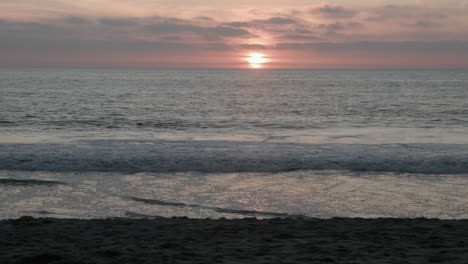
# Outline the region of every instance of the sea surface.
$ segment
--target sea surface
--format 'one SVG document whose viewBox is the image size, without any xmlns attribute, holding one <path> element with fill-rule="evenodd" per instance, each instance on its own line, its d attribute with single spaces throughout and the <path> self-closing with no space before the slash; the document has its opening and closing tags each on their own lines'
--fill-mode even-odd
<svg viewBox="0 0 468 264">
<path fill-rule="evenodd" d="M 0 68 L 0 219 L 15 218 L 25 215 L 66 218 L 82 218 L 176 216 L 220 218 L 255 217 L 399 217 L 468 218 L 468 72 L 461 70 L 336 70 L 142 69 L 20 68 Z"/>
</svg>

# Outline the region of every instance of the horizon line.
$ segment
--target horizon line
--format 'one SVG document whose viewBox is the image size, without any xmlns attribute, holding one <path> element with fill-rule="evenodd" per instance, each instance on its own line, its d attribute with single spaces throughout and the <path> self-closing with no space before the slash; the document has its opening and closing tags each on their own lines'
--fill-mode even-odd
<svg viewBox="0 0 468 264">
<path fill-rule="evenodd" d="M 245 70 L 259 71 L 266 70 L 468 70 L 468 66 L 460 67 L 427 67 L 423 68 L 415 67 L 407 67 L 409 68 L 401 67 L 340 67 L 325 67 L 321 68 L 317 67 L 310 67 L 306 68 L 298 67 L 277 67 L 279 68 L 273 67 L 260 68 L 238 67 L 169 67 L 147 66 L 149 67 L 141 66 L 136 67 L 128 66 L 48 66 L 44 65 L 28 66 L 1 66 L 0 64 L 0 69 L 4 69 L 7 68 L 11 69 L 18 68 L 44 68 L 55 69 L 62 68 L 97 69 L 154 69 L 177 70 Z"/>
</svg>

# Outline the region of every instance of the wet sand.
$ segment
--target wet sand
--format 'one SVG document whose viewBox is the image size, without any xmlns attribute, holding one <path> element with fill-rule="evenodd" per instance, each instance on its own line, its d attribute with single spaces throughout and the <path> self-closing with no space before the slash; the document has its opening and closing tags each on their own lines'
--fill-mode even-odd
<svg viewBox="0 0 468 264">
<path fill-rule="evenodd" d="M 468 263 L 468 220 L 404 219 L 355 219 L 345 218 L 323 219 L 272 219 L 260 220 L 254 219 L 218 220 L 178 218 L 128 219 L 123 218 L 94 220 L 60 219 L 23 217 L 16 220 L 8 220 L 0 221 L 0 263 L 65 263 L 69 264 L 84 263 L 464 263 Z"/>
</svg>

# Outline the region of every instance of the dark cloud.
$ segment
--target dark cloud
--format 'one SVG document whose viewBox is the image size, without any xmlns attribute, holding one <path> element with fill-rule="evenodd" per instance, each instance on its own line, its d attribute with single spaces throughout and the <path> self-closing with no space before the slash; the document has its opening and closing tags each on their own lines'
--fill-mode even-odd
<svg viewBox="0 0 468 264">
<path fill-rule="evenodd" d="M 278 17 L 271 17 L 271 18 L 263 20 L 253 20 L 252 23 L 257 24 L 262 24 L 279 25 L 295 24 L 298 22 L 295 20 L 290 18 Z"/>
<path fill-rule="evenodd" d="M 148 23 L 165 23 L 186 24 L 191 24 L 193 21 L 190 20 L 177 18 L 171 17 L 154 16 L 152 17 L 148 17 L 143 20 Z"/>
<path fill-rule="evenodd" d="M 311 30 L 303 28 L 298 28 L 297 30 L 296 28 L 294 32 L 298 34 L 312 34 L 313 32 Z"/>
<path fill-rule="evenodd" d="M 64 19 L 55 20 L 55 24 L 47 24 L 28 22 L 15 22 L 0 20 L 0 54 L 11 53 L 63 53 L 108 51 L 129 52 L 137 51 L 186 50 L 227 50 L 232 49 L 221 41 L 215 42 L 220 37 L 243 37 L 251 34 L 247 30 L 223 26 L 203 27 L 193 24 L 159 23 L 144 26 L 144 20 L 137 24 L 138 20 L 130 19 L 99 19 L 96 24 L 91 22 L 84 24 L 76 23 L 72 26 L 68 25 L 58 26 L 63 24 Z M 143 32 L 147 30 L 154 33 L 161 33 L 160 41 L 149 41 L 139 40 L 132 32 L 124 35 L 114 34 L 113 27 L 126 25 L 135 25 L 135 32 Z M 180 42 L 185 33 L 191 33 L 197 34 L 211 40 L 210 43 Z M 113 34 L 101 34 L 107 28 Z M 153 21 L 164 19 L 157 16 L 157 18 L 149 18 Z M 186 21 L 168 18 L 165 21 Z M 79 20 L 73 19 L 73 23 Z"/>
<path fill-rule="evenodd" d="M 194 20 L 207 21 L 214 21 L 214 19 L 210 17 L 204 16 L 198 16 L 194 18 Z"/>
<path fill-rule="evenodd" d="M 441 26 L 441 24 L 433 21 L 428 21 L 420 20 L 413 23 L 403 24 L 403 26 L 407 26 L 417 28 L 435 28 Z"/>
<path fill-rule="evenodd" d="M 95 18 L 65 17 L 34 22 L 19 22 L 0 20 L 0 56 L 21 56 L 25 58 L 48 55 L 52 58 L 70 58 L 79 54 L 96 54 L 96 60 L 100 60 L 99 54 L 112 54 L 108 57 L 102 56 L 103 60 L 114 58 L 113 54 L 122 54 L 122 58 L 131 58 L 133 54 L 154 53 L 165 57 L 183 53 L 196 54 L 200 51 L 258 51 L 274 49 L 310 52 L 362 52 L 372 52 L 384 54 L 388 52 L 408 52 L 415 53 L 425 52 L 444 55 L 456 53 L 468 54 L 468 45 L 466 32 L 445 29 L 449 24 L 440 11 L 408 6 L 389 6 L 366 10 L 370 20 L 379 21 L 377 26 L 364 20 L 363 24 L 355 22 L 363 16 L 355 17 L 358 13 L 340 6 L 324 4 L 312 11 L 324 18 L 320 24 L 308 23 L 303 11 L 296 17 L 274 15 L 265 19 L 255 19 L 244 21 L 225 22 L 206 17 L 195 17 L 191 19 L 183 19 L 172 17 L 157 16 L 137 18 Z M 250 44 L 243 43 L 255 43 L 252 32 L 271 39 L 268 45 Z M 392 31 L 386 31 L 385 25 L 395 25 L 403 26 L 397 34 Z M 391 39 L 395 42 L 365 41 L 376 39 L 377 35 L 383 39 Z M 419 41 L 435 39 L 457 39 L 460 41 Z M 402 39 L 419 40 L 415 41 L 397 42 Z M 377 28 L 382 31 L 372 33 Z M 366 26 L 365 30 L 358 30 Z"/>
<path fill-rule="evenodd" d="M 337 52 L 361 51 L 370 52 L 464 52 L 464 53 L 468 52 L 468 42 L 458 41 L 450 41 L 414 42 L 409 41 L 405 42 L 368 42 L 364 41 L 362 42 L 352 42 L 332 43 L 328 42 L 310 43 L 281 43 L 276 46 L 277 49 L 296 50 L 324 51 Z"/>
<path fill-rule="evenodd" d="M 127 38 L 131 39 L 135 38 L 138 34 L 149 33 L 158 34 L 161 38 L 168 34 L 175 41 L 187 34 L 195 34 L 207 40 L 214 41 L 223 38 L 237 37 L 241 38 L 253 36 L 248 30 L 224 25 L 220 25 L 206 26 L 198 25 L 196 21 L 167 17 L 159 17 L 137 18 L 122 18 L 116 19 L 104 18 L 98 19 L 92 22 L 78 17 L 68 17 L 55 20 L 49 20 L 46 22 L 16 22 L 0 20 L 0 36 L 2 40 L 6 38 L 23 38 L 27 39 L 49 37 L 53 38 L 58 36 L 75 38 L 79 41 L 81 39 L 85 40 L 89 38 L 101 39 L 102 38 L 123 39 Z M 132 31 L 115 31 L 115 28 L 127 27 L 132 26 Z M 106 38 L 102 33 L 107 30 Z M 173 37 L 177 35 L 177 39 Z M 204 19 L 205 22 L 209 20 Z"/>
<path fill-rule="evenodd" d="M 69 54 L 78 53 L 97 53 L 116 52 L 124 54 L 126 53 L 141 52 L 182 51 L 211 50 L 215 48 L 219 50 L 223 47 L 227 49 L 224 43 L 209 43 L 205 44 L 191 43 L 185 43 L 169 41 L 151 41 L 124 39 L 113 40 L 109 39 L 89 39 L 87 40 L 75 38 L 51 38 L 45 37 L 41 38 L 37 37 L 33 38 L 27 37 L 13 37 L 0 41 L 0 53 L 16 53 L 20 54 L 25 53 Z"/>
<path fill-rule="evenodd" d="M 203 29 L 209 33 L 214 33 L 224 37 L 229 37 L 246 36 L 251 35 L 249 32 L 243 29 L 234 28 L 230 27 L 219 26 L 217 27 L 209 28 L 205 28 Z"/>
<path fill-rule="evenodd" d="M 224 25 L 234 27 L 247 27 L 251 26 L 251 24 L 247 22 L 243 22 L 235 21 L 236 22 L 232 22 L 224 23 Z"/>
<path fill-rule="evenodd" d="M 175 33 L 179 33 L 190 32 L 199 33 L 203 31 L 203 28 L 189 24 L 180 24 L 165 22 L 160 22 L 162 23 L 157 23 L 145 26 L 145 29 L 149 32 L 162 34 Z"/>
<path fill-rule="evenodd" d="M 236 37 L 247 36 L 252 35 L 248 31 L 243 29 L 224 26 L 208 27 L 204 27 L 191 24 L 186 24 L 170 23 L 165 22 L 161 23 L 157 23 L 145 26 L 146 31 L 157 34 L 163 34 L 186 33 L 191 33 L 203 36 L 208 38 L 225 37 Z"/>
<path fill-rule="evenodd" d="M 310 35 L 292 34 L 288 34 L 283 36 L 282 35 L 281 39 L 286 40 L 292 40 L 305 41 L 322 40 L 323 40 L 322 38 Z"/>
<path fill-rule="evenodd" d="M 173 41 L 179 41 L 183 39 L 179 36 L 162 36 L 161 38 L 162 40 Z"/>
<path fill-rule="evenodd" d="M 233 50 L 233 48 L 229 45 L 225 43 L 209 43 L 205 45 L 204 48 L 213 51 L 226 51 Z"/>
<path fill-rule="evenodd" d="M 339 5 L 331 4 L 326 4 L 326 3 L 319 6 L 316 6 L 308 8 L 308 13 L 322 17 L 329 18 L 337 19 L 344 18 L 351 18 L 357 15 L 358 13 L 359 12 L 351 9 L 347 9 L 344 7 Z"/>
<path fill-rule="evenodd" d="M 264 45 L 256 44 L 242 44 L 237 46 L 239 49 L 246 50 L 266 50 L 270 48 Z"/>
<path fill-rule="evenodd" d="M 326 24 L 319 24 L 317 27 L 320 29 L 325 30 L 325 33 L 329 35 L 338 34 L 335 32 L 340 31 L 352 29 L 355 29 L 363 27 L 364 26 L 360 23 L 352 22 L 345 23 L 337 22 L 336 23 Z"/>
<path fill-rule="evenodd" d="M 336 31 L 345 29 L 345 28 L 344 24 L 340 23 L 333 23 L 331 24 L 320 24 L 319 23 L 318 28 L 327 30 L 328 31 Z"/>
<path fill-rule="evenodd" d="M 69 24 L 85 24 L 89 23 L 89 21 L 85 19 L 78 17 L 66 17 L 68 18 L 63 18 L 63 21 Z"/>
<path fill-rule="evenodd" d="M 272 26 L 293 25 L 298 24 L 300 23 L 296 20 L 291 18 L 279 17 L 270 17 L 272 18 L 264 19 L 259 19 L 247 21 L 237 21 L 224 23 L 223 25 L 234 27 L 256 27 Z"/>
<path fill-rule="evenodd" d="M 125 26 L 133 26 L 139 24 L 134 20 L 136 19 L 127 19 L 123 18 L 117 19 L 103 18 L 98 20 L 100 21 L 99 22 L 104 25 L 111 26 L 118 26 L 116 27 Z"/>
<path fill-rule="evenodd" d="M 5 38 L 13 37 L 17 35 L 24 36 L 46 36 L 65 35 L 69 33 L 67 29 L 57 25 L 48 24 L 33 22 L 13 22 L 5 21 L 2 23 L 0 23 L 0 36 L 3 36 L 2 41 L 4 37 Z"/>
<path fill-rule="evenodd" d="M 376 8 L 370 11 L 370 16 L 366 19 L 369 21 L 379 22 L 397 19 L 404 19 L 404 20 L 417 18 L 425 20 L 434 20 L 443 19 L 448 16 L 441 10 L 429 9 L 424 7 L 418 6 L 406 5 L 408 6 L 398 5 L 387 5 L 382 7 Z"/>
</svg>

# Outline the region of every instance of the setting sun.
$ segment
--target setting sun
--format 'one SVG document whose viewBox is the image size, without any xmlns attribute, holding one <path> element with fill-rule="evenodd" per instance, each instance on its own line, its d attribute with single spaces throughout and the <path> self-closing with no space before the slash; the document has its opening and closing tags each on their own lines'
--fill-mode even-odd
<svg viewBox="0 0 468 264">
<path fill-rule="evenodd" d="M 251 53 L 247 59 L 248 63 L 249 63 L 251 68 L 259 68 L 263 67 L 263 64 L 269 61 L 265 58 L 264 59 L 264 55 L 259 53 Z"/>
</svg>

